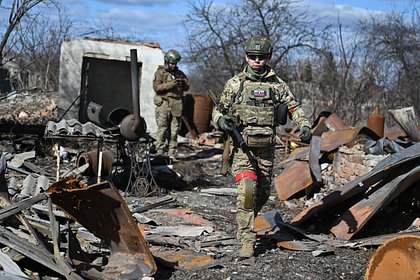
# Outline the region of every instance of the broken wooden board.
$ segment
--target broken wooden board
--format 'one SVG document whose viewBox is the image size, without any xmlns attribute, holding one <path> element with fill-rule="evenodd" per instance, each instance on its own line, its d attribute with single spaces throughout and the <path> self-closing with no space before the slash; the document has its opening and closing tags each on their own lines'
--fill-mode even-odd
<svg viewBox="0 0 420 280">
<path fill-rule="evenodd" d="M 409 187 L 415 182 L 420 179 L 420 166 L 418 166 L 411 171 L 397 177 L 390 182 L 381 187 L 370 194 L 368 193 L 367 197 L 354 205 L 350 209 L 340 216 L 340 218 L 334 223 L 335 225 L 330 230 L 337 238 L 349 240 L 368 222 L 370 218 L 374 216 L 376 212 L 386 206 L 391 201 Z"/>
<path fill-rule="evenodd" d="M 1 243 L 15 250 L 25 256 L 39 263 L 60 274 L 68 280 L 82 280 L 82 277 L 75 273 L 75 269 L 74 269 L 63 259 L 57 259 L 48 251 L 35 245 L 20 237 L 0 225 L 0 243 Z"/>
<path fill-rule="evenodd" d="M 292 223 L 298 225 L 303 223 L 317 214 L 339 204 L 344 201 L 362 192 L 364 192 L 371 186 L 384 178 L 397 168 L 411 161 L 418 160 L 420 157 L 420 142 L 401 151 L 391 155 L 378 163 L 372 170 L 364 175 L 359 177 L 354 180 L 349 182 L 342 187 L 340 187 L 311 206 L 305 209 L 299 213 L 292 219 Z"/>
<path fill-rule="evenodd" d="M 402 108 L 401 109 L 389 110 L 389 111 L 394 119 L 403 129 L 408 135 L 411 139 L 412 141 L 416 142 L 420 141 L 420 135 L 418 126 L 420 125 L 418 116 L 417 115 L 413 106 L 410 107 Z"/>
</svg>

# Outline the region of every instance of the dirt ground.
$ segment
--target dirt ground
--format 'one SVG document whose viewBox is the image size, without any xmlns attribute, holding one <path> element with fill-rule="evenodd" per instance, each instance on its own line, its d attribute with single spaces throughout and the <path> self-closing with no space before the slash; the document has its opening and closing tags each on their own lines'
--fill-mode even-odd
<svg viewBox="0 0 420 280">
<path fill-rule="evenodd" d="M 344 248 L 336 249 L 332 253 L 322 256 L 314 257 L 310 251 L 294 251 L 277 248 L 274 238 L 269 235 L 261 235 L 258 239 L 255 259 L 249 264 L 238 259 L 239 245 L 223 246 L 209 250 L 214 257 L 221 262 L 222 266 L 198 271 L 189 271 L 173 270 L 160 265 L 154 279 L 297 279 L 314 280 L 337 279 L 363 279 L 366 267 L 370 257 L 376 248 L 366 249 L 348 249 Z M 236 225 L 234 212 L 236 200 L 236 196 L 206 195 L 200 195 L 199 189 L 210 187 L 235 187 L 231 177 L 219 177 L 220 159 L 216 156 L 213 160 L 207 160 L 201 164 L 181 162 L 175 164 L 173 169 L 179 172 L 187 169 L 189 174 L 196 174 L 193 170 L 200 174 L 198 178 L 185 178 L 195 185 L 196 191 L 176 191 L 177 197 L 181 198 L 182 206 L 189 207 L 195 212 L 212 221 L 216 227 L 230 236 L 235 236 Z M 280 211 L 285 222 L 289 220 L 304 207 L 303 199 L 296 199 L 288 201 L 297 207 L 291 207 L 278 200 L 273 187 L 272 196 L 261 212 L 266 212 L 274 209 Z M 277 167 L 276 172 L 281 172 Z"/>
</svg>

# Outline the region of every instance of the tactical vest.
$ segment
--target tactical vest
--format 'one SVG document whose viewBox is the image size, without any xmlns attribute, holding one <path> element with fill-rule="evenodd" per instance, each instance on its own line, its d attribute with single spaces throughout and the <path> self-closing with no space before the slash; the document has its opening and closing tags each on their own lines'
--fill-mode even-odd
<svg viewBox="0 0 420 280">
<path fill-rule="evenodd" d="M 275 109 L 276 107 L 273 90 L 270 83 L 251 81 L 241 81 L 240 88 L 233 101 L 232 108 L 232 114 L 237 117 L 237 121 L 241 128 L 243 137 L 249 147 L 268 147 L 274 143 L 275 129 L 276 124 L 275 117 Z"/>
</svg>

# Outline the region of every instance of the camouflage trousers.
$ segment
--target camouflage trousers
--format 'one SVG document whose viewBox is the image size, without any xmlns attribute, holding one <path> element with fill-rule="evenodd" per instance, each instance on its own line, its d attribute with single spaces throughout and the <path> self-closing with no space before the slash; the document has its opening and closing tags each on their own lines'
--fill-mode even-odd
<svg viewBox="0 0 420 280">
<path fill-rule="evenodd" d="M 232 173 L 235 178 L 240 172 L 254 171 L 257 175 L 257 181 L 247 178 L 236 182 L 236 186 L 238 191 L 237 200 L 237 214 L 236 218 L 237 224 L 237 239 L 242 244 L 250 244 L 255 245 L 256 241 L 256 234 L 254 231 L 254 220 L 257 215 L 269 198 L 271 186 L 273 166 L 275 147 L 271 146 L 267 148 L 251 148 L 251 152 L 255 160 L 255 164 L 252 164 L 248 156 L 239 149 L 235 149 L 232 164 Z M 246 196 L 247 188 L 252 188 L 253 195 L 251 204 L 247 201 L 250 198 Z"/>
<path fill-rule="evenodd" d="M 157 125 L 156 146 L 156 150 L 160 152 L 164 152 L 168 150 L 172 150 L 176 149 L 177 145 L 177 137 L 180 125 L 181 120 L 182 108 L 182 99 L 176 99 L 172 98 L 164 99 L 159 96 L 155 96 L 154 101 L 156 106 L 155 115 Z"/>
</svg>

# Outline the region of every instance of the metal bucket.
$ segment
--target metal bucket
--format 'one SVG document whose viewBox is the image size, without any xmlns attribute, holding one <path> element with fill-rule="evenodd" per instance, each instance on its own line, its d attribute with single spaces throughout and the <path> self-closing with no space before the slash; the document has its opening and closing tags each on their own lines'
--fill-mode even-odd
<svg viewBox="0 0 420 280">
<path fill-rule="evenodd" d="M 193 96 L 194 100 L 194 105 L 193 122 L 199 134 L 206 132 L 209 130 L 210 122 L 212 113 L 213 105 L 211 100 L 209 96 L 201 95 L 195 95 Z"/>
</svg>

